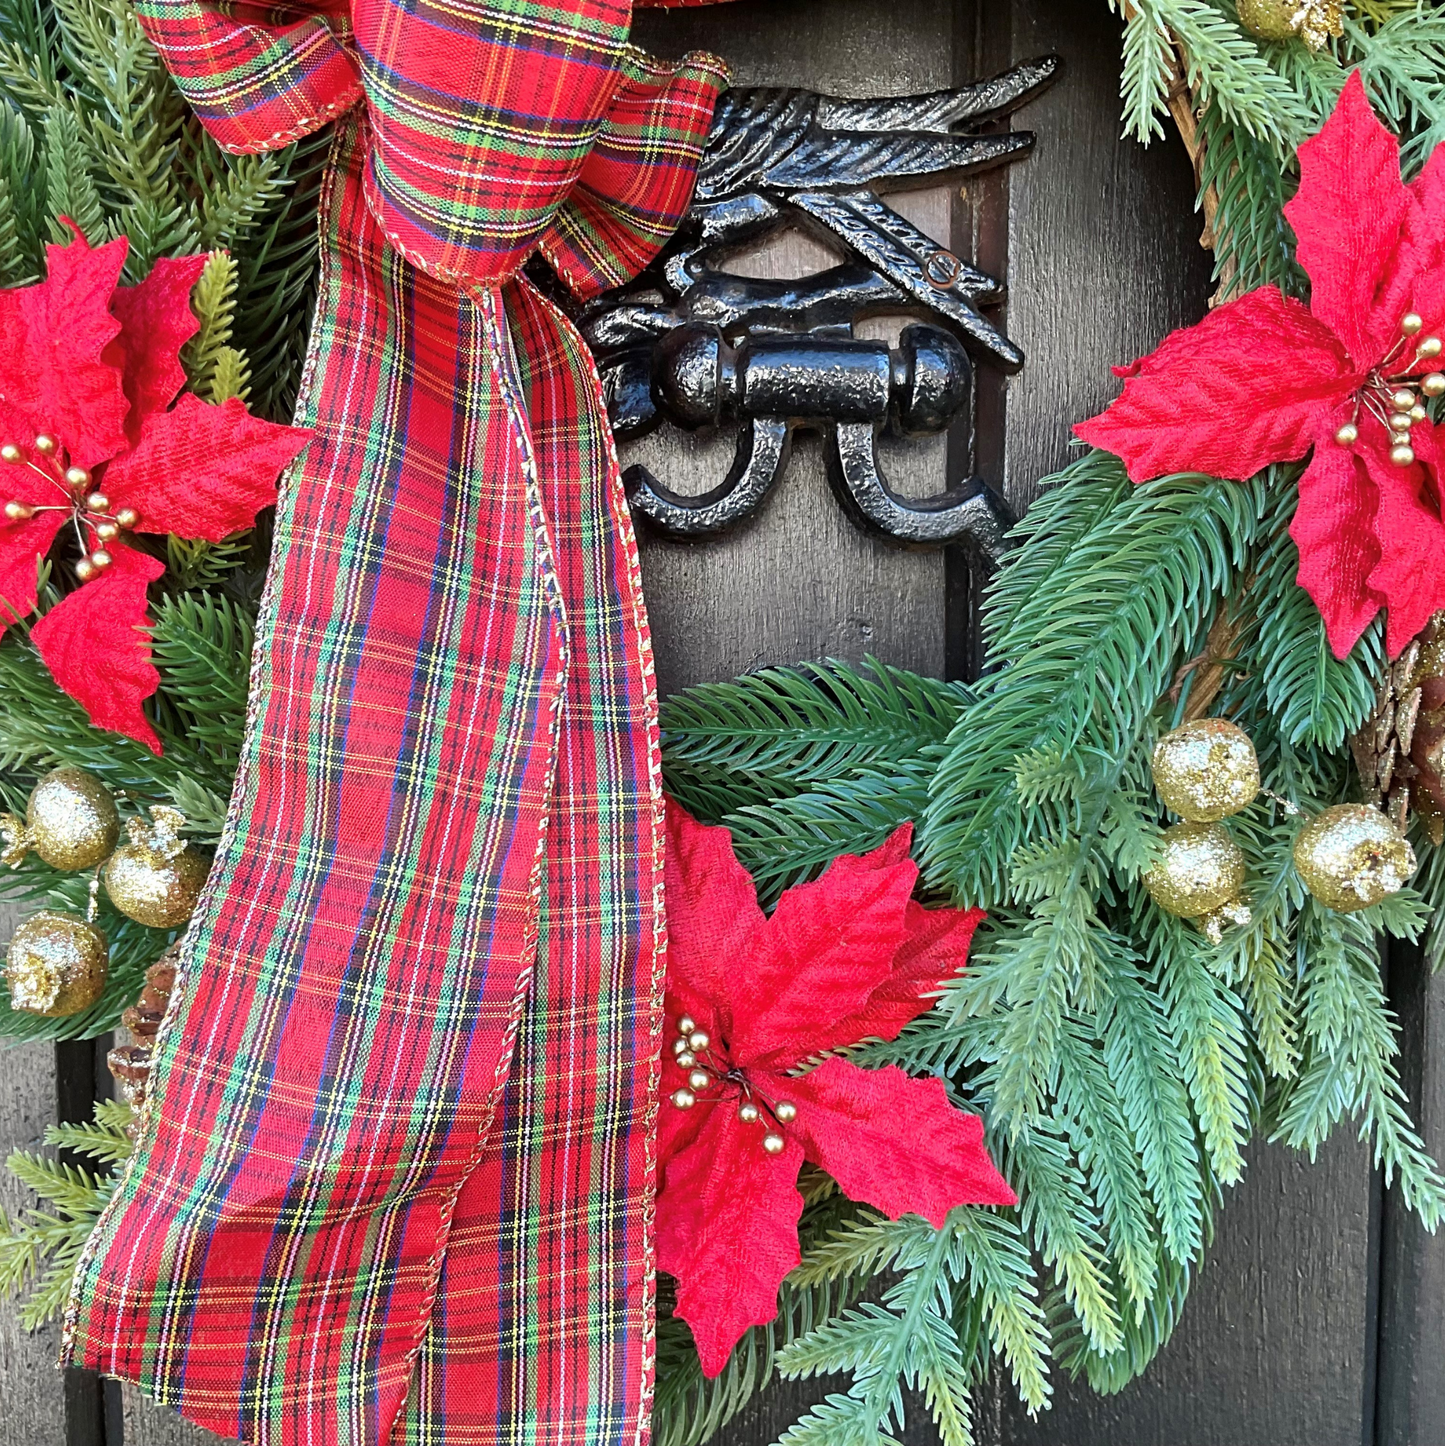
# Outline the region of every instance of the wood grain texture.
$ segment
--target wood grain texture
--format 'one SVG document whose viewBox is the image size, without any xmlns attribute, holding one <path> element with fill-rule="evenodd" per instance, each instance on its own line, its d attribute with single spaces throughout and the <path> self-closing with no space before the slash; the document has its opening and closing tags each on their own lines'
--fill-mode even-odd
<svg viewBox="0 0 1445 1446">
<path fill-rule="evenodd" d="M 1101 410 L 1118 392 L 1110 368 L 1151 350 L 1171 329 L 1200 319 L 1209 293 L 1209 256 L 1199 245 L 1200 223 L 1193 209 L 1192 175 L 1182 149 L 1171 135 L 1147 148 L 1120 139 L 1119 26 L 1102 3 L 1078 4 L 1073 0 L 1015 0 L 1006 8 L 981 0 L 985 22 L 1005 8 L 1010 16 L 1009 60 L 1054 51 L 1065 61 L 1062 79 L 1022 113 L 1020 123 L 1038 131 L 1035 156 L 1009 170 L 1008 253 L 1010 334 L 1024 349 L 1029 362 L 1009 384 L 1004 489 L 1011 506 L 1022 512 L 1037 494 L 1037 483 L 1078 452 L 1071 445 L 1073 424 Z M 980 42 L 996 50 L 1000 41 L 986 31 Z"/>
<path fill-rule="evenodd" d="M 59 1347 L 58 1329 L 49 1326 L 31 1334 L 22 1330 L 14 1302 L 0 1302 L 0 1442 L 17 1446 L 67 1446 L 62 1376 L 56 1367 Z M 52 1045 L 36 1043 L 0 1047 L 0 1158 L 14 1148 L 44 1152 L 43 1132 L 55 1119 L 55 1080 Z M 12 1217 L 36 1204 L 33 1195 L 6 1171 L 0 1170 L 0 1206 Z M 15 906 L 0 903 L 0 938 L 8 939 L 18 918 Z"/>
<path fill-rule="evenodd" d="M 1115 1397 L 1100 1397 L 1081 1382 L 1056 1381 L 1055 1407 L 1031 1423 L 1004 1384 L 995 1380 L 980 1402 L 979 1446 L 1275 1446 L 1356 1446 L 1368 1441 L 1366 1395 L 1371 1374 L 1370 1307 L 1372 1180 L 1366 1149 L 1344 1131 L 1326 1146 L 1315 1163 L 1277 1147 L 1257 1146 L 1249 1152 L 1246 1178 L 1227 1197 L 1215 1241 L 1204 1260 L 1174 1337 L 1146 1373 Z"/>
<path fill-rule="evenodd" d="M 1445 1254 L 1445 1234 L 1429 1235 L 1405 1208 L 1396 1191 L 1388 1191 L 1382 1201 L 1381 1260 L 1378 1337 L 1379 1372 L 1374 1441 L 1377 1446 L 1413 1446 L 1445 1440 Z M 1401 1076 L 1411 1100 L 1412 1113 L 1435 1160 L 1445 1159 L 1445 976 L 1432 976 L 1420 949 L 1392 942 L 1389 981 L 1391 999 L 1401 1022 Z"/>
<path fill-rule="evenodd" d="M 943 667 L 943 560 L 940 553 L 906 552 L 861 534 L 846 520 L 827 486 L 819 440 L 806 436 L 796 445 L 788 471 L 757 519 L 734 535 L 694 545 L 644 535 L 641 555 L 663 692 L 773 663 L 832 656 L 856 660 L 867 654 L 936 675 Z M 875 0 L 828 0 L 825 14 L 814 0 L 745 0 L 736 4 L 669 15 L 641 13 L 635 29 L 640 45 L 666 56 L 699 46 L 721 53 L 734 65 L 739 83 L 791 84 L 855 95 L 899 93 L 947 85 L 951 78 L 952 15 L 948 5 L 881 5 Z M 623 461 L 644 460 L 675 491 L 701 491 L 724 475 L 732 438 L 691 439 L 667 432 L 627 451 Z M 888 448 L 884 464 L 898 491 L 918 495 L 944 486 L 945 441 Z M 829 263 L 825 250 L 801 236 L 735 265 L 752 274 L 795 275 Z M 949 219 L 945 193 L 935 190 L 900 200 L 899 209 L 946 242 Z"/>
<path fill-rule="evenodd" d="M 0 1303 L 0 1440 L 18 1446 L 66 1446 L 65 1416 L 61 1374 L 56 1368 L 59 1345 L 58 1330 L 49 1326 L 31 1334 L 22 1330 L 14 1302 Z M 47 1043 L 7 1047 L 0 1055 L 0 1141 L 8 1148 L 42 1149 L 43 1130 L 55 1120 L 53 1050 Z M 32 1194 L 5 1172 L 0 1177 L 0 1206 L 12 1216 L 36 1204 Z"/>
</svg>

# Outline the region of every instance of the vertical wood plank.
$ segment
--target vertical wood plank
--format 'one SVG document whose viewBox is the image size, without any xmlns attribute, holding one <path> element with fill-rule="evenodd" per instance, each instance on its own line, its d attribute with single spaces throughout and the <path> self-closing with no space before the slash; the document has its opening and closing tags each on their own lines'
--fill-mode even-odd
<svg viewBox="0 0 1445 1446">
<path fill-rule="evenodd" d="M 61 1373 L 56 1368 L 59 1346 L 58 1328 L 48 1326 L 32 1334 L 21 1330 L 15 1301 L 0 1302 L 0 1441 L 21 1446 L 67 1446 L 64 1396 Z M 19 1045 L 0 1045 L 0 1142 L 6 1155 L 12 1147 L 42 1152 L 44 1129 L 55 1120 L 54 1047 L 44 1042 Z M 12 1218 L 35 1205 L 34 1196 L 7 1172 L 0 1169 L 0 1205 Z M 19 916 L 13 904 L 0 904 L 0 938 L 9 939 Z"/>
<path fill-rule="evenodd" d="M 1115 1397 L 1099 1397 L 1085 1383 L 1056 1379 L 1055 1407 L 1035 1421 L 1028 1420 L 1005 1383 L 995 1380 L 985 1394 L 980 1446 L 1249 1446 L 1358 1446 L 1369 1441 L 1365 1396 L 1372 1355 L 1366 1329 L 1373 1243 L 1371 1231 L 1371 1175 L 1367 1153 L 1345 1130 L 1327 1145 L 1315 1163 L 1279 1147 L 1257 1146 L 1248 1152 L 1246 1178 L 1227 1195 L 1215 1242 L 1207 1252 L 1174 1337 L 1146 1373 Z"/>
<path fill-rule="evenodd" d="M 92 1119 L 95 1099 L 112 1096 L 105 1059 L 112 1037 L 107 1035 L 93 1041 L 79 1040 L 60 1041 L 53 1046 L 55 1115 L 59 1123 L 87 1123 Z M 106 1441 L 106 1384 L 97 1373 L 75 1368 L 66 1368 L 63 1379 L 63 1394 L 68 1446 L 102 1446 Z M 60 1159 L 77 1167 L 94 1170 L 95 1162 L 81 1153 L 61 1150 Z"/>
<path fill-rule="evenodd" d="M 1055 50 L 1065 62 L 1061 80 L 1025 111 L 1025 121 L 1040 136 L 1035 156 L 1009 171 L 1009 329 L 1029 360 L 1009 385 L 1005 492 L 1015 511 L 1023 512 L 1038 493 L 1038 482 L 1074 456 L 1071 426 L 1105 406 L 1118 392 L 1110 367 L 1145 353 L 1172 329 L 1200 319 L 1209 293 L 1209 255 L 1197 244 L 1202 224 L 1194 212 L 1192 178 L 1186 155 L 1172 133 L 1147 148 L 1120 138 L 1119 26 L 1103 5 L 1060 0 L 1016 0 L 1007 8 L 982 0 L 985 19 L 1006 9 L 1012 18 L 1007 44 L 1015 59 Z M 983 40 L 996 54 L 1000 41 L 986 32 Z"/>
<path fill-rule="evenodd" d="M 1374 1439 L 1377 1446 L 1411 1446 L 1445 1439 L 1445 1373 L 1440 1367 L 1445 1355 L 1445 1235 L 1427 1233 L 1393 1190 L 1385 1193 L 1382 1204 L 1381 1276 L 1378 1331 L 1378 1389 Z M 1432 976 L 1421 949 L 1392 941 L 1390 956 L 1390 995 L 1401 1025 L 1401 1076 L 1410 1097 L 1412 1115 L 1436 1161 L 1445 1160 L 1445 976 Z"/>
<path fill-rule="evenodd" d="M 943 667 L 943 561 L 940 553 L 904 552 L 861 534 L 846 520 L 827 487 L 819 442 L 807 437 L 796 446 L 787 474 L 755 522 L 730 537 L 695 545 L 643 537 L 643 567 L 663 692 L 772 663 L 831 656 L 856 660 L 867 654 L 936 675 Z M 883 94 L 947 85 L 951 78 L 952 13 L 948 5 L 885 6 L 873 0 L 830 0 L 824 13 L 813 0 L 745 0 L 725 6 L 671 14 L 640 12 L 634 29 L 640 45 L 666 56 L 699 46 L 724 55 L 735 66 L 738 83 L 787 84 L 860 95 Z M 685 440 L 670 431 L 628 451 L 623 460 L 644 460 L 677 491 L 701 491 L 725 473 L 732 438 Z M 944 441 L 928 446 L 909 445 L 890 450 L 884 462 L 900 492 L 932 491 L 943 487 Z M 829 263 L 823 248 L 795 241 L 744 267 L 756 274 L 793 274 Z M 948 240 L 948 203 L 936 193 L 907 199 L 899 206 L 921 225 Z"/>
<path fill-rule="evenodd" d="M 993 1446 L 1117 1446 L 1234 1446 L 1267 1440 L 1278 1446 L 1327 1446 L 1368 1440 L 1366 1395 L 1374 1363 L 1369 1330 L 1374 1264 L 1371 1218 L 1375 1187 L 1366 1150 L 1344 1136 L 1331 1143 L 1315 1166 L 1278 1148 L 1253 1148 L 1244 1183 L 1227 1194 L 1216 1241 L 1208 1253 L 1175 1337 L 1146 1376 L 1115 1398 L 1099 1398 L 1083 1383 L 1058 1382 L 1055 1410 L 1030 1424 L 1004 1384 L 991 1387 L 981 1439 Z M 1150 350 L 1170 329 L 1202 316 L 1208 295 L 1208 257 L 1200 250 L 1188 160 L 1173 135 L 1147 149 L 1119 138 L 1119 24 L 1099 5 L 1080 6 L 1068 0 L 1014 0 L 1011 43 L 1015 56 L 1056 48 L 1068 68 L 1062 81 L 1027 112 L 1041 139 L 1037 156 L 1010 173 L 1010 331 L 1029 355 L 1029 365 L 1010 384 L 1005 486 L 1010 503 L 1021 509 L 1035 496 L 1038 480 L 1068 460 L 1071 424 L 1108 403 L 1117 386 L 1108 368 Z"/>
<path fill-rule="evenodd" d="M 21 1329 L 16 1302 L 0 1302 L 0 1439 L 21 1446 L 67 1446 L 62 1378 L 56 1367 L 59 1345 L 58 1329 L 49 1326 L 29 1335 Z M 45 1042 L 6 1047 L 0 1054 L 0 1138 L 7 1148 L 41 1149 L 44 1130 L 54 1119 L 53 1048 Z M 5 1171 L 0 1176 L 0 1206 L 12 1217 L 36 1204 L 33 1195 Z M 13 924 L 7 919 L 2 926 L 7 937 Z"/>
</svg>

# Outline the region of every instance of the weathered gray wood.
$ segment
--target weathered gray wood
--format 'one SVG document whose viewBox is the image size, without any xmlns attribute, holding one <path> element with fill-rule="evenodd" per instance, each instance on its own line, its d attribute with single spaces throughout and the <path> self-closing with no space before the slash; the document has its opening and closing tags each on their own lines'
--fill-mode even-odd
<svg viewBox="0 0 1445 1446">
<path fill-rule="evenodd" d="M 1383 1196 L 1378 1346 L 1379 1360 L 1375 1446 L 1405 1446 L 1445 1439 L 1445 1300 L 1445 1235 L 1430 1236 L 1405 1208 L 1395 1190 Z M 1412 1112 L 1435 1159 L 1445 1158 L 1445 976 L 1432 976 L 1420 949 L 1394 944 L 1391 951 L 1390 994 L 1400 1019 L 1402 1043 L 1401 1074 L 1411 1100 Z"/>
<path fill-rule="evenodd" d="M 55 1366 L 59 1345 L 58 1331 L 50 1326 L 29 1335 L 21 1329 L 14 1303 L 0 1304 L 0 1439 L 30 1446 L 66 1446 L 65 1418 L 61 1376 Z M 54 1091 L 53 1050 L 48 1044 L 38 1043 L 9 1047 L 0 1054 L 0 1142 L 7 1148 L 40 1149 L 44 1129 L 54 1121 Z M 34 1197 L 6 1172 L 0 1176 L 0 1204 L 11 1216 L 35 1205 Z M 11 927 L 7 919 L 3 927 L 7 937 Z"/>
<path fill-rule="evenodd" d="M 29 1335 L 21 1329 L 14 1302 L 0 1302 L 0 1441 L 26 1446 L 67 1446 L 62 1378 L 56 1367 L 59 1345 L 58 1330 L 49 1326 Z M 44 1150 L 43 1133 L 55 1118 L 53 1047 L 43 1043 L 0 1046 L 0 1159 L 13 1148 Z M 7 1172 L 0 1170 L 0 1205 L 12 1218 L 35 1204 L 34 1197 Z M 0 905 L 0 939 L 8 939 L 18 916 L 14 905 Z"/>
<path fill-rule="evenodd" d="M 54 1099 L 55 1116 L 61 1123 L 86 1123 L 92 1119 L 96 1099 L 113 1097 L 113 1082 L 104 1063 L 114 1036 L 106 1035 L 92 1041 L 72 1040 L 59 1042 L 53 1047 Z M 68 1446 L 91 1446 L 106 1439 L 107 1414 L 118 1423 L 119 1400 L 117 1383 L 107 1382 L 95 1372 L 67 1367 L 63 1383 L 65 1421 Z M 78 1168 L 91 1169 L 95 1162 L 81 1153 L 62 1152 L 62 1158 Z"/>
</svg>

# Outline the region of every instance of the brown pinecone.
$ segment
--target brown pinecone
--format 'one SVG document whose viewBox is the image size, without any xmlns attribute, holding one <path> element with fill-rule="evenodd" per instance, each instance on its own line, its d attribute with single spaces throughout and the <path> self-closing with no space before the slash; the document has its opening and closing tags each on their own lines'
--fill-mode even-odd
<svg viewBox="0 0 1445 1446">
<path fill-rule="evenodd" d="M 1421 698 L 1412 741 L 1411 762 L 1416 771 L 1412 786 L 1413 808 L 1424 818 L 1427 834 L 1437 846 L 1445 841 L 1445 612 L 1436 614 L 1425 633 L 1420 662 L 1417 668 Z"/>
<path fill-rule="evenodd" d="M 1384 808 L 1403 833 L 1412 813 L 1420 818 L 1429 838 L 1438 845 L 1445 839 L 1445 611 L 1437 613 L 1423 631 L 1385 671 L 1371 716 L 1350 742 L 1363 784 L 1366 800 Z"/>
<path fill-rule="evenodd" d="M 147 970 L 145 985 L 135 1005 L 127 1009 L 122 1016 L 122 1024 L 135 1038 L 135 1042 L 118 1045 L 108 1052 L 107 1065 L 115 1080 L 121 1097 L 137 1111 L 143 1102 L 153 1059 L 154 1040 L 163 1019 L 175 978 L 175 962 L 178 945 L 173 945 Z M 133 1124 L 127 1132 L 134 1134 Z"/>
</svg>

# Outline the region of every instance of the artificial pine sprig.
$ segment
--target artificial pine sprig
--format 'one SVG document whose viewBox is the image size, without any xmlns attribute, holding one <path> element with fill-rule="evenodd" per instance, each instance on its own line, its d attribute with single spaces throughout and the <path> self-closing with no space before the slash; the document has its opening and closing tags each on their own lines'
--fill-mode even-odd
<svg viewBox="0 0 1445 1446">
<path fill-rule="evenodd" d="M 17 1149 L 8 1158 L 6 1168 L 51 1208 L 30 1209 L 14 1220 L 0 1210 L 0 1295 L 28 1291 L 19 1316 L 25 1329 L 32 1329 L 55 1316 L 65 1302 L 78 1255 L 114 1189 L 113 1171 L 99 1172 Z M 104 1101 L 96 1106 L 94 1124 L 49 1127 L 45 1138 L 48 1145 L 88 1155 L 104 1166 L 113 1166 L 130 1155 L 133 1146 L 125 1131 L 132 1117 L 128 1105 Z"/>
<path fill-rule="evenodd" d="M 985 623 L 998 669 L 971 695 L 961 695 L 951 741 L 920 746 L 911 788 L 896 788 L 888 704 L 874 721 L 811 713 L 836 695 L 874 698 L 843 664 L 707 688 L 669 703 L 667 743 L 681 785 L 745 707 L 778 795 L 759 803 L 762 775 L 743 773 L 728 822 L 752 868 L 812 872 L 834 853 L 868 847 L 888 811 L 926 796 L 923 859 L 933 889 L 995 911 L 965 977 L 895 1043 L 864 1048 L 860 1061 L 944 1074 L 985 1117 L 1001 1165 L 1022 1200 L 1016 1223 L 1045 1274 L 1052 1356 L 1102 1389 L 1118 1389 L 1167 1341 L 1211 1229 L 1221 1189 L 1241 1177 L 1246 1142 L 1262 1130 L 1309 1150 L 1345 1116 L 1355 1115 L 1427 1224 L 1440 1219 L 1445 1194 L 1403 1111 L 1376 961 L 1316 952 L 1317 923 L 1289 860 L 1297 820 L 1264 798 L 1232 822 L 1249 863 L 1255 919 L 1215 950 L 1200 933 L 1156 909 L 1138 883 L 1163 820 L 1146 782 L 1149 746 L 1205 689 L 1192 664 L 1219 619 L 1238 611 L 1212 702 L 1257 736 L 1267 784 L 1315 806 L 1348 795 L 1352 780 L 1342 742 L 1370 700 L 1377 639 L 1340 664 L 1324 649 L 1314 609 L 1253 621 L 1260 596 L 1287 605 L 1288 513 L 1274 477 L 1246 486 L 1179 479 L 1134 489 L 1110 459 L 1094 453 L 1054 480 L 990 591 Z M 876 1308 L 829 1322 L 815 1358 L 806 1336 L 781 1359 L 811 1368 L 884 1359 L 895 1329 Z M 802 1442 L 843 1430 L 862 1442 L 879 1383 L 868 1365 L 850 1396 L 831 1398 L 798 1428 Z M 1411 937 L 1422 924 L 1421 902 L 1407 891 L 1385 909 L 1342 923 L 1346 938 L 1373 939 L 1377 927 Z M 839 770 L 814 782 L 807 767 L 820 756 L 840 759 Z M 726 802 L 726 770 L 709 779 L 712 805 Z M 748 758 L 746 738 L 725 743 Z M 892 1430 L 886 1411 L 871 1429 Z"/>
</svg>

